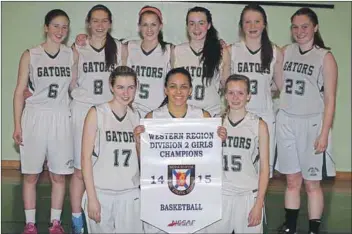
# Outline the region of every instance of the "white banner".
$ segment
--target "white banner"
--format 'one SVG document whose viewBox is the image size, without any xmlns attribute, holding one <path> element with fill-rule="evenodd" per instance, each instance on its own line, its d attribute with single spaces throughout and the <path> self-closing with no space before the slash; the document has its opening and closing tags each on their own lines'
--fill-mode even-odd
<svg viewBox="0 0 352 234">
<path fill-rule="evenodd" d="M 168 233 L 193 233 L 221 219 L 222 202 L 221 197 L 222 175 L 221 139 L 217 136 L 217 129 L 221 124 L 221 118 L 203 118 L 201 119 L 142 119 L 141 124 L 145 125 L 145 131 L 141 136 L 141 219 L 146 222 Z"/>
</svg>

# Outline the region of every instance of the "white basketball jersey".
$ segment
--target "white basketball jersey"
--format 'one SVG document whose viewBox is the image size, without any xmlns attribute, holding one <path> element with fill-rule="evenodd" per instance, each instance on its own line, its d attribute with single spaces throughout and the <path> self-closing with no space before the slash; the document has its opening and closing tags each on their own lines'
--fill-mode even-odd
<svg viewBox="0 0 352 234">
<path fill-rule="evenodd" d="M 29 76 L 28 86 L 32 92 L 32 96 L 26 99 L 26 106 L 42 108 L 48 108 L 50 109 L 63 107 L 64 108 L 68 108 L 69 104 L 69 95 L 68 91 L 70 83 L 72 79 L 72 74 L 71 70 L 73 63 L 73 53 L 72 49 L 64 45 L 61 45 L 59 51 L 56 55 L 52 56 L 47 53 L 41 45 L 40 45 L 29 50 L 30 55 Z"/>
<path fill-rule="evenodd" d="M 159 43 L 156 48 L 149 52 L 145 52 L 141 47 L 141 40 L 136 41 L 134 40 L 128 42 L 128 54 L 127 65 L 136 71 L 139 82 L 139 90 L 137 91 L 134 103 L 137 107 L 139 109 L 146 113 L 158 108 L 164 99 L 164 81 L 166 75 L 170 69 L 170 45 L 166 45 L 166 49 L 164 53 Z"/>
<path fill-rule="evenodd" d="M 188 103 L 192 105 L 196 106 L 209 112 L 213 116 L 220 113 L 220 96 L 218 92 L 220 85 L 220 73 L 215 71 L 210 85 L 206 86 L 206 81 L 204 78 L 204 86 L 202 82 L 203 68 L 203 62 L 200 62 L 202 53 L 198 53 L 192 50 L 188 41 L 175 47 L 175 62 L 174 67 L 183 67 L 189 71 L 192 77 L 192 83 L 193 87 L 192 96 Z"/>
<path fill-rule="evenodd" d="M 276 48 L 277 47 L 273 46 L 273 57 L 272 61 L 270 65 L 270 70 L 266 69 L 262 72 L 261 65 L 261 50 L 254 52 L 250 51 L 246 46 L 244 41 L 235 43 L 231 45 L 231 74 L 239 74 L 247 76 L 250 80 L 251 92 L 251 99 L 246 107 L 248 111 L 256 113 L 268 113 L 273 114 L 273 103 L 271 93 L 271 84 L 273 77 L 274 71 L 274 67 L 276 60 Z"/>
<path fill-rule="evenodd" d="M 117 47 L 117 63 L 107 68 L 105 61 L 105 47 L 98 50 L 94 48 L 89 44 L 89 40 L 87 40 L 85 46 L 81 46 L 75 45 L 77 50 L 79 54 L 78 71 L 78 86 L 73 90 L 71 94 L 72 98 L 80 102 L 91 104 L 99 104 L 104 103 L 110 101 L 113 97 L 109 87 L 109 77 L 112 71 L 119 65 L 121 65 L 121 43 L 117 40 L 115 40 Z"/>
<path fill-rule="evenodd" d="M 182 118 L 203 118 L 203 110 L 197 107 L 190 105 L 188 105 L 186 115 Z M 170 113 L 166 103 L 166 105 L 163 106 L 153 111 L 153 118 L 174 118 Z"/>
<path fill-rule="evenodd" d="M 120 191 L 124 191 L 138 187 L 140 182 L 139 173 L 139 165 L 133 133 L 134 128 L 139 124 L 139 114 L 129 108 L 128 108 L 125 116 L 121 119 L 114 114 L 108 103 L 105 103 L 100 105 L 96 106 L 98 123 L 98 128 L 93 155 L 93 175 L 95 186 L 96 187 L 103 190 Z"/>
<path fill-rule="evenodd" d="M 314 47 L 309 51 L 302 54 L 297 43 L 289 45 L 286 49 L 284 56 L 283 73 L 285 84 L 284 88 L 280 96 L 280 108 L 289 115 L 302 116 L 310 116 L 323 113 L 324 109 L 324 102 L 323 87 L 324 83 L 323 74 L 323 60 L 328 50 L 320 48 Z"/>
<path fill-rule="evenodd" d="M 258 149 L 259 145 L 259 117 L 252 113 L 248 112 L 242 121 L 236 124 L 230 121 L 226 115 L 223 125 L 227 130 L 227 138 L 225 142 L 223 142 L 223 166 L 224 170 L 223 185 L 223 189 L 224 193 L 238 193 L 252 191 L 258 188 L 259 174 L 258 176 L 259 153 Z"/>
</svg>

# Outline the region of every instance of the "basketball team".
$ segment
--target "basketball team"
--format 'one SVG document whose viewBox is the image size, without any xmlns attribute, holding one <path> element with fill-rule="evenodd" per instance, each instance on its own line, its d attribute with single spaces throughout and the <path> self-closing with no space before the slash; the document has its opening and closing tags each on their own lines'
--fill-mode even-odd
<svg viewBox="0 0 352 234">
<path fill-rule="evenodd" d="M 60 219 L 65 195 L 65 176 L 70 176 L 69 193 L 72 212 L 72 234 L 83 233 L 85 224 L 89 233 L 162 233 L 164 232 L 140 219 L 140 174 L 139 161 L 143 154 L 140 150 L 140 134 L 146 130 L 139 122 L 141 118 L 222 118 L 222 126 L 218 127 L 217 135 L 223 141 L 223 157 L 222 219 L 196 233 L 263 233 L 264 203 L 269 180 L 273 175 L 274 169 L 285 175 L 287 182 L 285 193 L 285 220 L 276 233 L 297 233 L 297 220 L 300 208 L 300 192 L 303 181 L 308 200 L 309 233 L 318 234 L 324 207 L 324 197 L 320 182 L 326 176 L 335 176 L 335 164 L 332 155 L 331 131 L 336 103 L 337 65 L 330 48 L 325 45 L 319 31 L 319 24 L 317 14 L 311 8 L 300 8 L 290 17 L 292 44 L 280 47 L 269 39 L 267 14 L 261 5 L 249 4 L 242 9 L 239 22 L 240 40 L 230 45 L 220 39 L 209 10 L 199 6 L 189 9 L 185 18 L 185 26 L 189 41 L 176 45 L 163 41 L 163 14 L 158 8 L 151 6 L 141 8 L 137 17 L 140 40 L 114 39 L 110 33 L 112 26 L 112 13 L 106 6 L 99 4 L 89 10 L 86 19 L 87 34 L 77 35 L 75 43 L 71 46 L 64 45 L 70 26 L 70 18 L 63 10 L 55 9 L 47 13 L 44 20 L 45 41 L 35 47 L 24 51 L 19 64 L 17 84 L 14 94 L 14 126 L 13 139 L 20 148 L 21 170 L 23 177 L 23 194 L 25 221 L 24 234 L 38 234 L 36 219 L 36 185 L 46 160 L 51 182 L 51 205 L 49 234 L 65 233 Z M 246 138 L 246 147 L 234 143 L 234 138 Z M 273 94 L 278 95 L 278 108 L 274 107 Z"/>
</svg>

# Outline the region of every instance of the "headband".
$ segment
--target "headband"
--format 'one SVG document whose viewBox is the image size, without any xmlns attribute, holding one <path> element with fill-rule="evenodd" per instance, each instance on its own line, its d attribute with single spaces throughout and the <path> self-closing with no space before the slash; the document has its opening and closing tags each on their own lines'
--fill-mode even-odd
<svg viewBox="0 0 352 234">
<path fill-rule="evenodd" d="M 140 16 L 144 13 L 148 11 L 155 13 L 159 18 L 162 24 L 163 20 L 161 11 L 157 8 L 153 7 L 148 7 L 150 6 L 146 7 L 145 7 L 140 10 L 139 15 Z"/>
</svg>

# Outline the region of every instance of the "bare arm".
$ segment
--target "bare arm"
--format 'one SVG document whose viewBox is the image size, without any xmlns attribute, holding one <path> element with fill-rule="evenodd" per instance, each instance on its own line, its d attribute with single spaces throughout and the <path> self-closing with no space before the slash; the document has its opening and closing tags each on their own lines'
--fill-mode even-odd
<svg viewBox="0 0 352 234">
<path fill-rule="evenodd" d="M 283 87 L 283 54 L 282 50 L 278 47 L 276 47 L 276 61 L 274 67 L 274 72 L 273 77 L 275 84 L 279 91 L 281 91 Z"/>
<path fill-rule="evenodd" d="M 263 120 L 259 120 L 259 141 L 260 163 L 259 182 L 258 189 L 258 193 L 256 202 L 255 206 L 258 206 L 263 207 L 265 196 L 267 190 L 269 179 L 269 135 L 267 125 Z"/>
<path fill-rule="evenodd" d="M 128 52 L 128 44 L 126 43 L 127 44 L 122 44 L 121 49 L 121 55 L 122 65 L 127 66 Z"/>
<path fill-rule="evenodd" d="M 20 61 L 18 71 L 17 85 L 14 92 L 13 104 L 14 116 L 14 128 L 15 128 L 14 132 L 13 137 L 17 145 L 22 143 L 22 135 L 21 122 L 22 114 L 24 106 L 24 92 L 27 87 L 28 83 L 29 75 L 30 55 L 29 51 L 26 50 L 22 55 Z"/>
<path fill-rule="evenodd" d="M 94 147 L 95 139 L 98 127 L 97 120 L 97 111 L 93 106 L 89 111 L 85 119 L 84 124 L 82 139 L 82 145 L 81 162 L 83 178 L 85 185 L 88 197 L 88 201 L 91 200 L 97 200 L 97 197 L 94 184 L 93 176 L 93 172 L 92 161 L 91 159 Z"/>
<path fill-rule="evenodd" d="M 70 93 L 77 85 L 78 73 L 78 66 L 79 54 L 75 46 L 72 46 L 73 54 L 73 58 L 74 62 L 71 69 L 72 73 L 72 80 L 70 84 L 69 89 Z"/>
<path fill-rule="evenodd" d="M 220 74 L 221 79 L 220 84 L 220 88 L 223 88 L 225 84 L 226 81 L 230 75 L 231 71 L 231 60 L 230 53 L 227 47 L 226 47 L 222 49 L 222 66 Z"/>
<path fill-rule="evenodd" d="M 331 53 L 327 53 L 324 58 L 323 65 L 324 90 L 324 112 L 322 128 L 318 141 L 315 146 L 317 153 L 322 152 L 326 149 L 328 142 L 328 138 L 329 132 L 332 126 L 334 117 L 336 102 L 336 90 L 337 86 L 338 70 L 336 62 L 334 57 Z"/>
<path fill-rule="evenodd" d="M 248 226 L 256 226 L 261 223 L 262 217 L 262 213 L 266 191 L 268 186 L 269 178 L 269 136 L 267 126 L 263 120 L 259 120 L 259 143 L 260 161 L 259 182 L 258 187 L 258 191 L 256 201 L 249 214 L 248 219 Z"/>
<path fill-rule="evenodd" d="M 134 134 L 136 145 L 136 150 L 138 158 L 140 158 L 140 134 L 144 132 L 145 130 L 145 129 L 144 125 L 138 125 L 134 130 Z M 152 110 L 151 112 L 147 113 L 145 117 L 147 119 L 148 119 L 152 118 L 153 114 Z"/>
<path fill-rule="evenodd" d="M 176 57 L 175 56 L 175 46 L 173 45 L 172 44 L 171 49 L 170 62 L 171 68 L 175 68 Z"/>
</svg>

